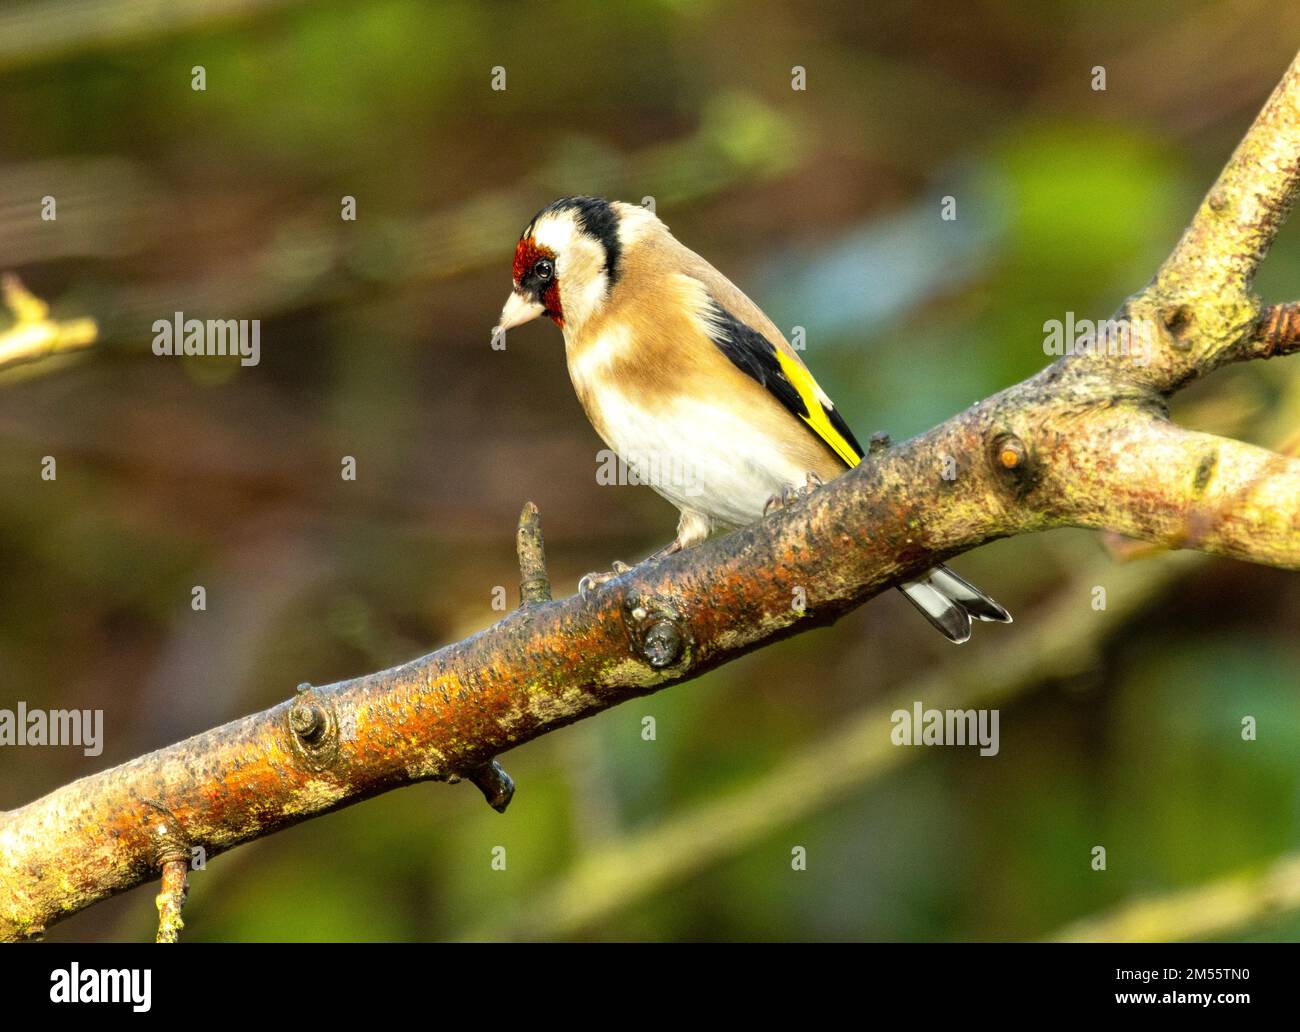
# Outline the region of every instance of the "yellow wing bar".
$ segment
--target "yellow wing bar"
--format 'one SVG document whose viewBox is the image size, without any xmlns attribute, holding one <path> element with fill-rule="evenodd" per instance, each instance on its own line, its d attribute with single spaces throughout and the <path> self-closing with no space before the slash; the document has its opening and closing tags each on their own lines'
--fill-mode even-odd
<svg viewBox="0 0 1300 1032">
<path fill-rule="evenodd" d="M 786 378 L 799 394 L 807 413 L 800 417 L 852 468 L 860 463 L 861 457 L 840 431 L 835 428 L 825 411 L 819 398 L 819 390 L 810 373 L 799 363 L 777 348 L 776 357 Z"/>
</svg>

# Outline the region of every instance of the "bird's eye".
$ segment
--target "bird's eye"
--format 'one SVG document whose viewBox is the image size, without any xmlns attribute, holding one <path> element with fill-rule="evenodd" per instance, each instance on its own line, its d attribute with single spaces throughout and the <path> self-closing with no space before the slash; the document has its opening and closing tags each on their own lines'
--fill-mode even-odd
<svg viewBox="0 0 1300 1032">
<path fill-rule="evenodd" d="M 547 259 L 541 259 L 534 265 L 533 270 L 534 274 L 543 282 L 549 281 L 554 276 L 554 268 L 552 262 Z"/>
</svg>

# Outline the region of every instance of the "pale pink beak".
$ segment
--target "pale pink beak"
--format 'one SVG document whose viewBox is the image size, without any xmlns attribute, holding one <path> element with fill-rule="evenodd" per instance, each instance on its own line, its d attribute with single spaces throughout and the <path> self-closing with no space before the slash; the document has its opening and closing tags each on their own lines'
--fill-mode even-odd
<svg viewBox="0 0 1300 1032">
<path fill-rule="evenodd" d="M 506 330 L 516 327 L 534 319 L 543 314 L 544 306 L 540 303 L 527 297 L 516 289 L 509 296 L 503 308 L 497 329 Z"/>
</svg>

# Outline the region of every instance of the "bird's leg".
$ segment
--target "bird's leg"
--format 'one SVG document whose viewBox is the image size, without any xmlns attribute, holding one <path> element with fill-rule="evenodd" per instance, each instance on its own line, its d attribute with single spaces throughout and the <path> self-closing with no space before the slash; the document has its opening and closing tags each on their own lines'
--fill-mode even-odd
<svg viewBox="0 0 1300 1032">
<path fill-rule="evenodd" d="M 787 485 L 780 494 L 773 494 L 767 501 L 764 508 L 764 516 L 773 511 L 787 507 L 806 497 L 825 483 L 816 473 L 809 471 L 806 475 L 804 487 L 796 487 L 792 485 Z"/>
<path fill-rule="evenodd" d="M 673 542 L 651 554 L 642 563 L 651 562 L 670 556 L 707 538 L 711 529 L 711 523 L 707 517 L 689 510 L 683 510 L 679 521 L 677 535 Z M 584 598 L 601 585 L 633 568 L 624 563 L 616 560 L 611 571 L 589 573 L 580 579 L 578 587 L 579 592 Z"/>
<path fill-rule="evenodd" d="M 655 561 L 677 553 L 686 547 L 680 539 L 674 539 L 674 541 L 646 557 L 642 562 L 646 563 Z"/>
</svg>

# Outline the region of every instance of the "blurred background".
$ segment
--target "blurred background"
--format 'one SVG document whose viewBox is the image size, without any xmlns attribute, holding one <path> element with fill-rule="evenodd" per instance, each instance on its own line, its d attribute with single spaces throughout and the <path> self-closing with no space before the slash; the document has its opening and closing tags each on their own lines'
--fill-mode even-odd
<svg viewBox="0 0 1300 1032">
<path fill-rule="evenodd" d="M 1105 317 L 1148 280 L 1296 50 L 1300 7 L 1290 1 L 753 3 L 664 1 L 495 3 L 38 0 L 0 7 L 0 270 L 13 272 L 62 319 L 95 318 L 100 336 L 93 348 L 0 371 L 0 706 L 103 708 L 105 750 L 0 748 L 0 808 L 11 809 L 74 779 L 284 699 L 298 682 L 326 683 L 403 662 L 493 623 L 494 587 L 518 600 L 513 531 L 523 501 L 540 505 L 556 594 L 571 594 L 581 573 L 644 555 L 672 538 L 677 513 L 648 488 L 596 484 L 598 440 L 572 395 L 558 330 L 542 321 L 511 333 L 505 352 L 489 347 L 520 227 L 554 197 L 585 192 L 654 205 L 679 238 L 727 273 L 787 332 L 805 327 L 808 362 L 857 433 L 907 437 L 1042 367 L 1045 320 Z M 1300 933 L 1300 582 L 1288 573 L 1187 555 L 1132 554 L 1092 533 L 1065 531 L 995 543 L 953 564 L 1009 607 L 1018 621 L 953 650 L 892 591 L 841 621 L 505 754 L 520 791 L 501 817 L 468 784 L 409 787 L 217 857 L 192 878 L 185 939 L 1015 939 L 1069 934 L 1152 897 L 1184 904 L 1140 918 L 1132 934 L 1287 940 Z M 1190 425 L 1282 447 L 1300 426 L 1300 363 L 1281 361 L 1233 368 L 1178 396 L 1176 416 Z M 913 704 L 999 707 L 1001 752 L 890 747 L 890 711 Z M 178 311 L 199 319 L 261 319 L 261 363 L 154 357 L 151 324 Z M 151 939 L 157 918 L 152 884 L 81 913 L 50 931 L 57 940 Z M 1259 290 L 1272 302 L 1300 297 L 1300 239 L 1292 226 L 1266 263 Z M 57 457 L 57 481 L 39 478 L 44 455 Z M 1242 741 L 1242 717 L 1257 718 L 1258 741 Z M 357 480 L 340 478 L 343 455 L 357 458 Z M 41 220 L 42 197 L 57 198 L 57 220 Z M 340 218 L 342 197 L 356 197 L 356 221 Z"/>
</svg>

